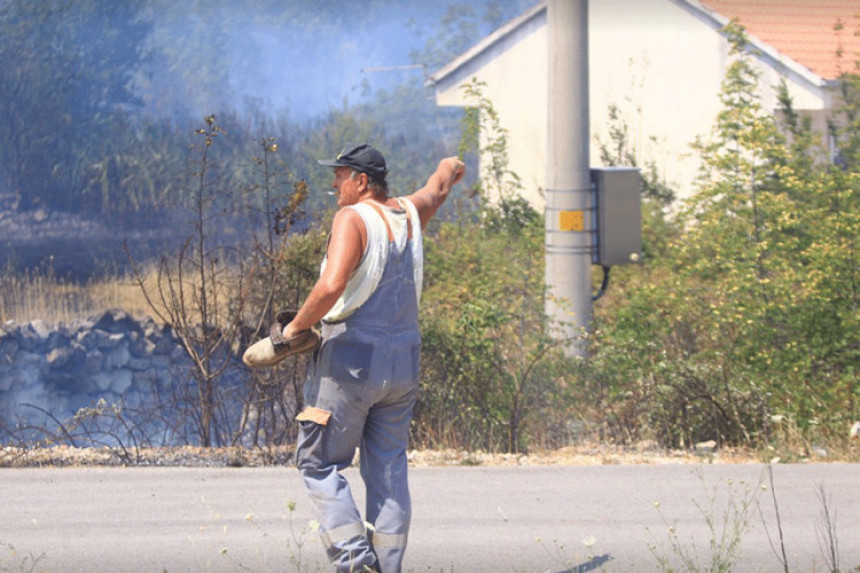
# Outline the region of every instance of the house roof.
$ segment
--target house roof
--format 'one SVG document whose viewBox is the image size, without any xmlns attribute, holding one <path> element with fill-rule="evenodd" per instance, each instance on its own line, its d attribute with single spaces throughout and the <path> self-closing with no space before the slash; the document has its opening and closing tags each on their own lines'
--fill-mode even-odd
<svg viewBox="0 0 860 573">
<path fill-rule="evenodd" d="M 481 40 L 475 45 L 433 74 L 428 77 L 427 84 L 432 85 L 464 66 L 480 54 L 487 51 L 533 19 L 537 17 L 546 10 L 546 0 L 541 0 L 526 12 L 508 22 Z"/>
<path fill-rule="evenodd" d="M 746 30 L 752 45 L 776 61 L 793 68 L 814 84 L 838 78 L 842 72 L 860 71 L 855 62 L 860 60 L 860 17 L 860 0 L 675 0 L 707 15 L 720 26 L 737 17 Z M 541 0 L 532 8 L 483 39 L 479 43 L 428 78 L 429 86 L 437 83 L 542 13 L 546 8 L 546 0 Z M 838 33 L 834 28 L 839 21 L 845 26 Z M 842 52 L 841 62 L 837 55 L 838 49 Z"/>
<path fill-rule="evenodd" d="M 836 79 L 844 72 L 858 71 L 856 63 L 860 58 L 860 36 L 856 35 L 860 26 L 860 0 L 699 0 L 705 8 L 730 20 L 737 18 L 747 33 L 825 79 Z M 834 29 L 838 21 L 844 27 L 838 32 Z M 842 53 L 842 58 L 836 57 L 839 49 Z"/>
</svg>

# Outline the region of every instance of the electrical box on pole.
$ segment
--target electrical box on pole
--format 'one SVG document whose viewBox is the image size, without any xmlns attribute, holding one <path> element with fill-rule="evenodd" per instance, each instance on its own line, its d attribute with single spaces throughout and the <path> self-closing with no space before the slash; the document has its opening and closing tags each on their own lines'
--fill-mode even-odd
<svg viewBox="0 0 860 573">
<path fill-rule="evenodd" d="M 593 253 L 593 263 L 607 267 L 615 265 L 635 263 L 641 260 L 642 243 L 641 202 L 641 178 L 639 169 L 626 167 L 591 168 L 591 176 L 594 193 L 594 215 L 596 219 L 595 243 Z"/>
</svg>

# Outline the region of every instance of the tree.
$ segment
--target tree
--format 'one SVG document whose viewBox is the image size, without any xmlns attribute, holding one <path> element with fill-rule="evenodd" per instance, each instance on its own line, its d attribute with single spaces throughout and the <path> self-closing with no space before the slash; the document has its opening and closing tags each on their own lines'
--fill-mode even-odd
<svg viewBox="0 0 860 573">
<path fill-rule="evenodd" d="M 114 132 L 130 123 L 129 113 L 141 105 L 131 89 L 134 76 L 147 60 L 143 47 L 150 25 L 139 18 L 142 2 L 103 3 L 93 0 L 35 1 L 11 0 L 0 5 L 0 98 L 4 103 L 0 126 L 0 173 L 9 189 L 19 195 L 21 209 L 29 209 L 41 204 L 71 211 L 83 210 L 89 199 L 82 194 L 87 166 L 110 154 Z"/>
<path fill-rule="evenodd" d="M 483 14 L 479 13 L 479 8 L 473 3 L 457 3 L 449 5 L 439 21 L 434 35 L 428 39 L 423 48 L 410 54 L 413 60 L 422 64 L 429 70 L 436 70 L 453 60 L 473 45 L 477 38 L 498 28 L 511 8 L 520 8 L 513 2 L 491 2 L 484 6 Z M 423 26 L 416 25 L 416 33 L 423 33 Z"/>
<path fill-rule="evenodd" d="M 750 59 L 743 29 L 734 22 L 725 27 L 732 59 L 720 94 L 724 107 L 716 119 L 713 139 L 696 143 L 703 167 L 699 190 L 679 212 L 679 235 L 668 243 L 665 256 L 653 259 L 647 268 L 649 281 L 635 284 L 625 292 L 627 299 L 613 307 L 614 315 L 601 314 L 593 343 L 591 374 L 599 382 L 607 418 L 619 439 L 637 439 L 645 428 L 664 445 L 689 446 L 700 440 L 714 439 L 727 444 L 764 445 L 776 435 L 776 420 L 789 419 L 810 439 L 831 439 L 857 411 L 857 378 L 852 364 L 858 360 L 856 298 L 857 174 L 832 168 L 809 128 L 809 123 L 793 110 L 788 92 L 781 93 L 783 126 L 762 110 L 757 96 L 758 78 Z"/>
<path fill-rule="evenodd" d="M 562 362 L 561 347 L 550 337 L 548 323 L 543 311 L 543 218 L 513 191 L 519 180 L 507 170 L 505 137 L 491 102 L 480 95 L 480 86 L 470 86 L 477 108 L 463 120 L 470 153 L 485 153 L 494 167 L 483 174 L 481 184 L 470 191 L 474 198 L 463 203 L 456 219 L 441 223 L 426 243 L 426 270 L 421 320 L 424 339 L 424 390 L 416 412 L 416 434 L 427 444 L 521 452 L 533 444 L 547 445 L 556 418 L 545 414 L 545 408 L 561 391 L 557 385 Z M 479 149 L 469 148 L 469 143 L 481 141 Z"/>
<path fill-rule="evenodd" d="M 207 116 L 203 127 L 195 131 L 201 140 L 194 148 L 198 154 L 194 170 L 189 174 L 195 202 L 191 224 L 192 231 L 175 254 L 164 254 L 159 260 L 154 292 L 147 287 L 147 274 L 135 264 L 134 276 L 151 309 L 162 323 L 169 325 L 182 344 L 192 363 L 193 390 L 191 416 L 202 446 L 224 445 L 234 440 L 230 433 L 229 414 L 221 409 L 227 404 L 223 390 L 217 383 L 222 374 L 234 364 L 234 349 L 238 343 L 247 294 L 242 259 L 233 257 L 228 249 L 215 243 L 212 234 L 218 218 L 212 208 L 219 192 L 218 182 L 212 173 L 217 172 L 210 156 L 213 143 L 223 132 L 213 116 Z M 239 261 L 238 268 L 231 266 Z"/>
<path fill-rule="evenodd" d="M 315 282 L 318 270 L 316 264 L 322 257 L 327 239 L 320 225 L 311 223 L 310 228 L 296 231 L 295 226 L 307 223 L 304 205 L 308 195 L 308 186 L 304 180 L 295 180 L 283 162 L 278 160 L 279 146 L 274 138 L 263 138 L 258 142 L 261 153 L 253 159 L 258 169 L 258 181 L 247 188 L 246 197 L 260 196 L 262 202 L 259 208 L 251 201 L 246 202 L 252 206 L 250 221 L 254 237 L 245 272 L 248 286 L 248 299 L 243 323 L 251 325 L 250 341 L 269 336 L 268 330 L 279 310 L 298 307 Z M 246 443 L 256 447 L 264 441 L 268 445 L 288 444 L 295 438 L 295 427 L 292 421 L 303 405 L 303 386 L 308 360 L 308 356 L 294 356 L 274 368 L 253 371 L 237 434 L 247 434 Z"/>
</svg>

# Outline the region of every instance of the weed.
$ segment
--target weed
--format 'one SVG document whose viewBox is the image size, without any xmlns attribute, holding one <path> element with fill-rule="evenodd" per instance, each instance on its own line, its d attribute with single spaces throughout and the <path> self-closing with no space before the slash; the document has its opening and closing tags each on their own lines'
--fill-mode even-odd
<svg viewBox="0 0 860 573">
<path fill-rule="evenodd" d="M 709 533 L 708 553 L 700 560 L 699 550 L 694 540 L 688 545 L 683 542 L 675 524 L 669 522 L 661 510 L 660 503 L 656 501 L 655 506 L 667 530 L 669 549 L 662 544 L 649 544 L 649 550 L 662 570 L 667 572 L 686 571 L 702 571 L 710 573 L 730 573 L 740 555 L 740 545 L 744 535 L 750 528 L 750 521 L 753 505 L 761 488 L 761 479 L 757 488 L 742 480 L 736 483 L 729 479 L 726 484 L 728 497 L 724 511 L 719 512 L 717 506 L 717 498 L 720 488 L 716 486 L 708 492 L 708 502 L 706 506 L 701 506 L 697 500 L 694 503 L 704 519 Z M 699 477 L 706 488 L 704 477 L 700 472 Z M 676 568 L 675 559 L 680 560 L 681 566 Z"/>
<path fill-rule="evenodd" d="M 562 573 L 585 573 L 598 570 L 603 570 L 603 566 L 613 558 L 610 554 L 595 555 L 594 551 L 597 541 L 593 536 L 588 536 L 582 540 L 582 544 L 586 549 L 585 561 L 577 564 L 576 562 L 581 560 L 582 556 L 577 554 L 572 558 L 565 557 L 565 546 L 558 541 L 558 539 L 553 539 L 553 549 L 548 548 L 541 538 L 536 538 L 536 541 L 547 554 L 557 563 L 563 568 Z"/>
<path fill-rule="evenodd" d="M 266 544 L 272 544 L 277 555 L 283 555 L 285 550 L 289 563 L 289 570 L 298 573 L 315 573 L 319 571 L 319 566 L 307 562 L 303 551 L 307 539 L 307 535 L 317 533 L 320 525 L 314 520 L 301 527 L 297 526 L 295 516 L 297 504 L 290 500 L 284 505 L 288 512 L 286 519 L 289 534 L 286 540 L 264 529 L 251 513 L 245 516 L 244 521 L 256 530 L 262 539 L 266 540 Z M 268 562 L 267 553 L 263 547 L 256 547 L 255 552 L 259 562 L 255 564 L 246 562 L 226 545 L 219 550 L 219 557 L 230 562 L 232 570 L 253 571 L 257 570 L 262 571 L 272 570 L 272 563 Z M 223 534 L 227 535 L 227 525 L 222 524 L 223 516 L 203 499 L 212 520 L 219 525 Z M 204 532 L 209 528 L 201 526 L 200 531 Z"/>
<path fill-rule="evenodd" d="M 760 506 L 757 504 L 762 523 L 773 550 L 782 567 L 784 573 L 789 573 L 788 560 L 782 524 L 773 476 L 772 464 L 767 464 L 766 469 L 768 476 L 768 482 L 773 503 L 777 526 L 777 530 L 779 537 L 779 545 L 778 550 L 774 543 L 769 531 Z"/>
<path fill-rule="evenodd" d="M 839 564 L 839 555 L 838 538 L 836 532 L 837 512 L 835 507 L 833 507 L 831 498 L 826 492 L 823 483 L 819 483 L 816 493 L 821 505 L 821 516 L 819 520 L 816 524 L 816 529 L 818 536 L 819 545 L 830 573 L 839 573 L 840 569 Z"/>
<path fill-rule="evenodd" d="M 819 547 L 824 558 L 829 573 L 841 573 L 837 530 L 837 509 L 833 506 L 831 497 L 825 490 L 823 483 L 819 483 L 816 493 L 821 506 L 820 518 L 816 523 L 816 532 L 818 536 Z M 769 484 L 771 490 L 779 538 L 779 551 L 774 544 L 769 532 L 760 507 L 759 512 L 773 550 L 781 564 L 784 573 L 789 573 L 788 561 L 782 525 L 773 477 L 772 467 L 768 463 L 767 468 Z M 851 572 L 860 573 L 860 566 L 856 566 Z"/>
<path fill-rule="evenodd" d="M 13 572 L 30 573 L 35 571 L 38 563 L 47 557 L 43 552 L 37 556 L 30 553 L 21 557 L 15 547 L 10 544 L 0 541 L 0 548 L 5 549 L 8 553 L 7 558 L 0 558 L 0 571 L 5 572 Z"/>
<path fill-rule="evenodd" d="M 293 516 L 296 506 L 295 502 L 291 501 L 287 503 L 287 508 L 289 512 L 289 518 L 288 518 L 290 534 L 293 543 L 288 543 L 288 548 L 290 555 L 290 563 L 294 565 L 300 573 L 303 569 L 302 552 L 304 536 L 310 532 L 318 533 L 320 524 L 314 519 L 298 532 L 295 527 L 295 522 Z"/>
</svg>

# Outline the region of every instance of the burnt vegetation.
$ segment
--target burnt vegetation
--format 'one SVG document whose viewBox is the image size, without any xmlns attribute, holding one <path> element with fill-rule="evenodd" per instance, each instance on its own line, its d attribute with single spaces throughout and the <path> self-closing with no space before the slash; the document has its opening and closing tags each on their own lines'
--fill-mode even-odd
<svg viewBox="0 0 860 573">
<path fill-rule="evenodd" d="M 236 83 L 265 93 L 263 80 L 247 71 L 263 60 L 268 45 L 250 30 L 271 25 L 300 45 L 315 33 L 334 38 L 344 22 L 375 26 L 352 2 L 332 2 L 327 11 L 311 15 L 290 3 L 259 0 L 238 21 L 225 0 L 189 17 L 184 3 L 11 0 L 0 4 L 0 232 L 5 252 L 3 286 L 16 285 L 14 275 L 40 267 L 54 279 L 64 262 L 75 261 L 67 274 L 84 287 L 95 272 L 134 284 L 148 314 L 171 333 L 184 353 L 183 377 L 166 371 L 172 403 L 182 403 L 181 442 L 204 446 L 282 446 L 294 440 L 293 416 L 300 408 L 306 362 L 299 358 L 262 374 L 241 369 L 236 359 L 244 346 L 264 334 L 276 310 L 300 304 L 313 284 L 327 239 L 329 174 L 314 162 L 347 142 L 370 140 L 390 153 L 391 187 L 401 195 L 420 187 L 440 157 L 460 153 L 472 172 L 427 231 L 425 284 L 421 322 L 424 338 L 421 397 L 413 426 L 414 446 L 507 452 L 553 449 L 589 441 L 690 449 L 700 442 L 755 449 L 787 459 L 810 458 L 821 452 L 857 459 L 847 430 L 860 415 L 857 238 L 860 234 L 859 78 L 847 73 L 839 81 L 840 106 L 831 117 L 831 136 L 841 152 L 836 166 L 786 93 L 780 121 L 753 105 L 757 76 L 743 54 L 743 30 L 729 27 L 733 54 L 715 138 L 695 148 L 710 176 L 689 202 L 678 203 L 654 166 L 631 153 L 623 114 L 616 114 L 603 159 L 609 164 L 642 164 L 644 262 L 615 272 L 611 291 L 598 303 L 586 360 L 569 360 L 543 312 L 543 216 L 515 196 L 520 181 L 506 166 L 504 131 L 480 85 L 471 85 L 474 106 L 465 114 L 435 107 L 425 95 L 421 74 L 382 85 L 365 76 L 351 95 L 311 115 L 237 92 Z M 0 427 L 2 442 L 100 444 L 113 439 L 132 462 L 140 444 L 165 445 L 178 439 L 153 426 L 158 412 L 99 402 L 66 414 L 37 402 L 27 402 L 45 415 L 41 439 L 30 440 L 7 418 Z M 433 70 L 522 7 L 514 0 L 488 4 L 485 13 L 463 6 L 436 20 L 445 27 L 413 51 L 411 62 Z M 21 349 L 0 329 L 0 378 L 6 401 L 17 392 L 8 359 Z M 4 287 L 0 317 L 6 323 L 28 292 Z M 474 168 L 480 153 L 492 155 L 494 170 L 477 179 Z M 279 98 L 301 102 L 301 91 L 287 81 Z M 309 78 L 291 70 L 282 57 L 278 76 Z M 67 236 L 55 231 L 60 220 L 76 231 Z M 69 392 L 61 383 L 47 394 Z"/>
</svg>

